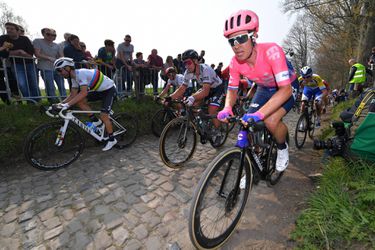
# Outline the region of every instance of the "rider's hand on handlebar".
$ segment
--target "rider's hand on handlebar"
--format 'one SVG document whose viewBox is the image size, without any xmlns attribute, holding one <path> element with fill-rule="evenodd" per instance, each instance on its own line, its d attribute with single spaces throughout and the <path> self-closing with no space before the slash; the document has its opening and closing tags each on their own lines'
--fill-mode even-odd
<svg viewBox="0 0 375 250">
<path fill-rule="evenodd" d="M 225 107 L 223 110 L 218 113 L 217 117 L 220 121 L 224 122 L 228 122 L 227 118 L 228 118 L 232 116 L 234 116 L 233 112 L 231 107 Z"/>
<path fill-rule="evenodd" d="M 194 96 L 190 96 L 186 99 L 185 104 L 188 106 L 192 106 L 194 104 L 195 100 Z"/>
<path fill-rule="evenodd" d="M 243 116 L 241 119 L 243 124 L 246 125 L 247 125 L 247 124 L 251 118 L 255 123 L 264 119 L 264 115 L 258 111 L 254 113 L 248 113 L 244 115 Z"/>
</svg>

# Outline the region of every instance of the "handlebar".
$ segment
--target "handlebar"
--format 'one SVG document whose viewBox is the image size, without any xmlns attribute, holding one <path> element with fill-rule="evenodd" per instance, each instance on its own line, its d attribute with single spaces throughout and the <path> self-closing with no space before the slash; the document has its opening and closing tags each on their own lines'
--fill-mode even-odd
<svg viewBox="0 0 375 250">
<path fill-rule="evenodd" d="M 229 123 L 239 123 L 246 128 L 251 128 L 255 131 L 259 131 L 265 128 L 265 125 L 264 121 L 261 121 L 255 122 L 254 119 L 250 118 L 248 122 L 246 123 L 243 122 L 241 118 L 242 117 L 236 116 L 232 116 L 234 117 L 228 117 L 227 119 Z"/>
<path fill-rule="evenodd" d="M 57 110 L 52 107 L 54 106 L 51 106 L 47 108 L 43 107 L 45 109 L 45 113 L 49 116 L 53 118 L 57 118 L 60 117 L 64 119 L 67 119 L 67 116 L 65 114 L 67 111 L 67 109 L 61 109 L 57 114 Z"/>
</svg>

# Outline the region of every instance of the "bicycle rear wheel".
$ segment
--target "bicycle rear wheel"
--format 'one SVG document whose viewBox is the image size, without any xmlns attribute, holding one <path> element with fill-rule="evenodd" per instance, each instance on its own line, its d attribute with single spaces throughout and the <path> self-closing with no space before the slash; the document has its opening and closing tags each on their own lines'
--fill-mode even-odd
<svg viewBox="0 0 375 250">
<path fill-rule="evenodd" d="M 296 125 L 294 140 L 295 138 L 295 144 L 298 149 L 301 149 L 303 146 L 305 142 L 307 135 L 308 129 L 309 131 L 308 124 L 308 119 L 306 115 L 304 114 L 302 114 L 299 118 Z"/>
<path fill-rule="evenodd" d="M 246 184 L 244 189 L 238 190 L 238 195 L 234 198 L 234 186 L 237 179 L 240 166 L 241 149 L 237 148 L 232 148 L 223 152 L 214 159 L 205 170 L 194 192 L 189 214 L 189 232 L 190 238 L 195 247 L 199 249 L 212 249 L 217 248 L 226 242 L 238 224 L 246 204 L 249 192 L 252 186 L 253 175 L 251 167 L 250 158 L 246 154 L 244 161 L 242 176 L 246 175 Z"/>
<path fill-rule="evenodd" d="M 187 121 L 185 117 L 180 117 L 174 119 L 167 124 L 163 130 L 159 142 L 159 153 L 163 162 L 169 167 L 173 168 L 177 168 L 182 167 L 183 163 L 190 159 L 194 152 L 196 145 L 196 134 L 195 129 L 192 123 Z"/>
<path fill-rule="evenodd" d="M 151 127 L 152 133 L 159 138 L 164 128 L 171 120 L 175 118 L 175 117 L 170 111 L 169 113 L 166 109 L 162 109 L 158 111 L 157 111 L 152 118 L 151 123 Z"/>
<path fill-rule="evenodd" d="M 125 128 L 125 132 L 116 136 L 116 138 L 118 142 L 115 146 L 117 148 L 122 149 L 132 144 L 136 139 L 138 132 L 138 122 L 136 118 L 126 113 L 120 113 L 114 117 L 114 121 L 112 121 L 113 125 L 113 131 L 117 130 L 122 129 L 118 124 L 122 125 L 121 126 Z M 116 122 L 118 123 L 117 125 Z"/>
<path fill-rule="evenodd" d="M 279 172 L 277 172 L 276 169 L 277 150 L 277 146 L 276 142 L 273 139 L 270 143 L 270 148 L 268 149 L 267 162 L 266 161 L 267 167 L 267 171 L 266 182 L 268 186 L 272 186 L 278 183 L 283 175 L 285 171 Z M 287 134 L 287 142 L 289 145 L 289 134 Z"/>
<path fill-rule="evenodd" d="M 210 140 L 209 140 L 212 147 L 217 148 L 221 147 L 225 142 L 228 136 L 229 130 L 228 124 L 226 123 L 220 123 L 220 127 L 217 129 L 218 134 L 215 135 L 211 135 Z"/>
<path fill-rule="evenodd" d="M 61 145 L 56 145 L 57 140 L 62 126 L 64 125 L 64 121 L 55 121 L 41 125 L 32 131 L 25 140 L 24 147 L 24 155 L 28 163 L 29 163 L 34 167 L 43 170 L 53 170 L 65 167 L 75 161 L 81 154 L 84 148 L 84 139 L 83 137 L 75 125 L 70 124 L 67 129 Z"/>
</svg>

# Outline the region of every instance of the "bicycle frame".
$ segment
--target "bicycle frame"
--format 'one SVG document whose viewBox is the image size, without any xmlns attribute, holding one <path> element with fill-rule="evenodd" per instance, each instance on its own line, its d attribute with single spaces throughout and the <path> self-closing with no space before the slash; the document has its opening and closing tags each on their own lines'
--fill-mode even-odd
<svg viewBox="0 0 375 250">
<path fill-rule="evenodd" d="M 74 114 L 98 114 L 102 111 L 90 111 L 68 110 L 61 110 L 58 115 L 60 118 L 64 119 L 64 125 L 61 127 L 56 140 L 55 145 L 57 146 L 61 146 L 63 142 L 70 121 L 72 122 L 82 129 L 97 140 L 98 141 L 104 141 L 108 139 L 108 136 L 103 136 L 105 135 L 104 130 L 104 125 L 102 130 L 99 131 L 99 135 L 76 117 L 75 118 Z M 109 117 L 113 124 L 119 128 L 119 130 L 115 131 L 112 135 L 116 136 L 125 132 L 126 132 L 126 129 L 114 119 L 113 119 L 111 115 Z M 47 109 L 46 114 L 51 117 L 56 118 L 56 116 L 52 114 Z M 109 113 L 112 114 L 113 112 Z"/>
</svg>

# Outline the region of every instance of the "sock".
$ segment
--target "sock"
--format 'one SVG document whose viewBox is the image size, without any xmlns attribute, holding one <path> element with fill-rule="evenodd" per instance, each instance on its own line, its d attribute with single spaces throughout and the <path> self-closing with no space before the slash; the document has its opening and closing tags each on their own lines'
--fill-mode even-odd
<svg viewBox="0 0 375 250">
<path fill-rule="evenodd" d="M 96 118 L 94 114 L 91 114 L 89 117 L 92 122 L 96 122 L 99 121 L 97 117 Z"/>
<path fill-rule="evenodd" d="M 114 141 L 114 138 L 113 133 L 110 133 L 109 136 L 109 141 Z"/>
<path fill-rule="evenodd" d="M 287 147 L 287 146 L 285 142 L 281 144 L 278 144 L 277 142 L 277 148 L 280 150 L 286 149 Z"/>
</svg>

